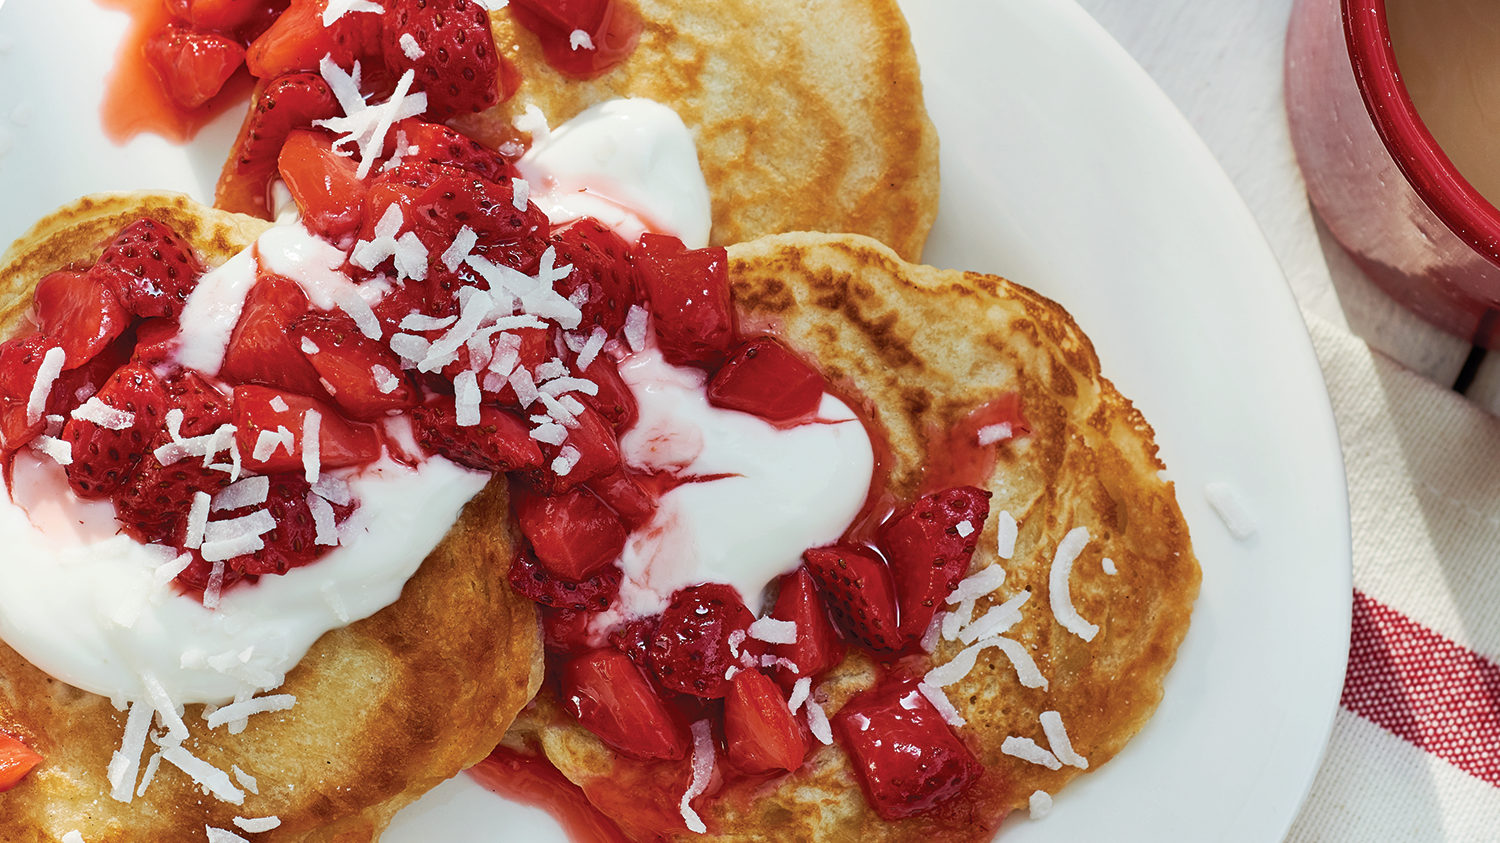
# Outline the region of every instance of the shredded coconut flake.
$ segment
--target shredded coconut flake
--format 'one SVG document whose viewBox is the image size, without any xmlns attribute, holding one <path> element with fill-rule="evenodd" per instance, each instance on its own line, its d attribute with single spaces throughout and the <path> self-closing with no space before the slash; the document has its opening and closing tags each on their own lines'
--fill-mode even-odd
<svg viewBox="0 0 1500 843">
<path fill-rule="evenodd" d="M 34 425 L 40 422 L 44 413 L 46 401 L 56 380 L 62 372 L 66 357 L 62 347 L 53 347 L 46 352 L 36 374 L 36 378 L 29 396 L 26 411 L 27 425 Z"/>
<path fill-rule="evenodd" d="M 1030 599 L 1031 595 L 1030 591 L 1023 591 L 1001 605 L 992 607 L 982 617 L 965 627 L 958 639 L 965 644 L 970 644 L 984 638 L 1001 635 L 1021 620 L 1020 607 Z"/>
<path fill-rule="evenodd" d="M 568 475 L 582 457 L 581 452 L 569 445 L 561 448 L 558 455 L 551 464 L 551 469 L 557 476 L 562 477 Z"/>
<path fill-rule="evenodd" d="M 1031 794 L 1029 802 L 1029 815 L 1032 820 L 1040 819 L 1050 813 L 1053 803 L 1051 796 L 1046 791 L 1036 790 Z"/>
<path fill-rule="evenodd" d="M 999 557 L 1003 559 L 1011 559 L 1014 553 L 1015 545 L 1018 535 L 1018 524 L 1008 511 L 1001 511 L 996 521 L 997 527 L 997 549 Z"/>
<path fill-rule="evenodd" d="M 806 713 L 809 729 L 815 738 L 824 745 L 832 745 L 833 739 L 831 727 L 826 714 L 822 706 L 810 697 L 806 702 Z"/>
<path fill-rule="evenodd" d="M 919 640 L 919 646 L 924 652 L 931 654 L 935 651 L 942 635 L 946 620 L 950 617 L 951 613 L 936 612 L 928 626 Z"/>
<path fill-rule="evenodd" d="M 247 718 L 256 714 L 287 710 L 293 707 L 296 701 L 295 695 L 281 694 L 255 698 L 223 706 L 206 718 L 208 729 L 214 729 L 231 721 Z"/>
<path fill-rule="evenodd" d="M 102 401 L 95 395 L 78 407 L 70 414 L 72 418 L 91 422 L 102 428 L 118 431 L 131 427 L 134 423 L 135 418 L 133 413 L 112 407 Z"/>
<path fill-rule="evenodd" d="M 212 497 L 204 491 L 195 491 L 189 508 L 186 530 L 183 542 L 183 548 L 195 549 L 201 547 L 203 541 L 212 501 Z"/>
<path fill-rule="evenodd" d="M 529 182 L 524 179 L 512 177 L 513 199 L 513 206 L 517 211 L 526 212 L 529 200 Z"/>
<path fill-rule="evenodd" d="M 797 640 L 797 625 L 795 621 L 789 621 L 779 620 L 768 616 L 759 618 L 750 624 L 748 631 L 751 638 L 773 644 L 794 644 Z"/>
<path fill-rule="evenodd" d="M 237 805 L 243 804 L 244 792 L 237 788 L 230 779 L 229 775 L 193 755 L 179 744 L 165 747 L 161 751 L 163 759 L 185 772 L 195 783 L 207 788 L 211 794 L 222 801 Z"/>
<path fill-rule="evenodd" d="M 955 727 L 964 726 L 967 722 L 956 709 L 942 689 L 931 686 L 924 682 L 919 682 L 918 690 L 934 707 L 948 724 Z"/>
<path fill-rule="evenodd" d="M 445 267 L 451 272 L 457 271 L 458 267 L 469 257 L 478 240 L 477 232 L 465 225 L 460 228 L 451 244 L 443 253 L 440 258 Z M 411 329 L 403 319 L 402 328 Z M 518 210 L 525 211 L 524 206 Z"/>
<path fill-rule="evenodd" d="M 479 424 L 481 392 L 477 382 L 476 374 L 472 371 L 463 371 L 453 380 L 456 407 L 455 421 L 458 426 L 474 426 Z"/>
<path fill-rule="evenodd" d="M 415 38 L 409 31 L 402 34 L 398 40 L 398 43 L 404 55 L 410 60 L 415 61 L 422 58 L 425 54 Z"/>
<path fill-rule="evenodd" d="M 269 406 L 278 413 L 283 413 L 288 411 L 289 407 L 281 396 L 276 396 L 269 402 Z"/>
<path fill-rule="evenodd" d="M 955 529 L 961 538 L 966 538 L 976 531 L 970 520 L 964 520 L 955 525 Z"/>
<path fill-rule="evenodd" d="M 153 590 L 158 590 L 164 587 L 173 580 L 193 562 L 193 555 L 184 552 L 172 560 L 159 565 L 153 570 L 152 585 Z"/>
<path fill-rule="evenodd" d="M 231 484 L 212 496 L 212 511 L 232 510 L 264 503 L 268 497 L 270 481 L 269 476 L 251 476 Z"/>
<path fill-rule="evenodd" d="M 1061 763 L 1087 769 L 1089 765 L 1088 760 L 1074 751 L 1059 712 L 1055 711 L 1046 711 L 1039 714 L 1039 719 L 1053 754 Z"/>
<path fill-rule="evenodd" d="M 991 593 L 1005 583 L 1006 572 L 1000 565 L 990 565 L 960 581 L 945 601 L 950 605 L 983 597 Z"/>
<path fill-rule="evenodd" d="M 139 786 L 136 792 L 136 797 L 143 797 L 147 791 L 159 767 L 161 759 L 161 755 L 158 750 L 151 755 L 141 779 Z"/>
<path fill-rule="evenodd" d="M 512 124 L 517 131 L 531 135 L 533 145 L 543 142 L 550 136 L 550 130 L 545 115 L 538 106 L 533 103 L 527 103 L 523 113 L 513 117 Z"/>
<path fill-rule="evenodd" d="M 632 305 L 627 312 L 626 318 L 623 328 L 623 334 L 632 352 L 640 352 L 646 347 L 649 313 L 639 305 Z"/>
<path fill-rule="evenodd" d="M 236 781 L 252 794 L 259 794 L 258 785 L 256 778 L 245 772 L 236 765 L 231 765 L 231 771 Z"/>
<path fill-rule="evenodd" d="M 1033 739 L 1009 736 L 1003 741 L 1001 749 L 1002 753 L 1055 770 L 1060 769 L 1062 765 L 1053 754 L 1035 743 Z"/>
<path fill-rule="evenodd" d="M 590 50 L 594 50 L 594 46 L 591 38 L 587 32 L 583 30 L 573 30 L 570 34 L 570 46 L 571 50 L 576 51 L 580 49 Z"/>
<path fill-rule="evenodd" d="M 304 423 L 302 437 L 302 461 L 306 481 L 310 484 L 317 483 L 321 473 L 320 452 L 320 437 L 321 415 L 317 410 L 309 409 L 304 413 Z"/>
<path fill-rule="evenodd" d="M 120 749 L 113 754 L 107 769 L 107 778 L 111 785 L 111 797 L 124 803 L 132 802 L 139 765 L 154 712 L 150 704 L 140 699 L 131 703 Z"/>
<path fill-rule="evenodd" d="M 347 624 L 350 620 L 347 607 L 332 581 L 328 581 L 322 586 L 321 591 L 324 601 L 334 613 L 341 623 Z"/>
<path fill-rule="evenodd" d="M 711 723 L 707 720 L 700 720 L 692 724 L 691 729 L 693 737 L 692 775 L 690 783 L 680 802 L 680 812 L 688 828 L 693 831 L 700 834 L 706 833 L 707 829 L 699 816 L 690 806 L 691 800 L 707 790 L 713 771 L 715 762 L 715 751 Z"/>
<path fill-rule="evenodd" d="M 312 484 L 311 490 L 322 498 L 338 505 L 346 505 L 352 501 L 352 492 L 348 484 L 334 475 L 325 473 L 316 483 Z"/>
<path fill-rule="evenodd" d="M 335 514 L 329 502 L 317 494 L 310 492 L 307 496 L 306 501 L 313 519 L 315 527 L 315 544 L 325 546 L 336 546 L 339 542 L 339 536 L 335 519 Z"/>
<path fill-rule="evenodd" d="M 1083 527 L 1076 527 L 1068 532 L 1059 543 L 1049 574 L 1050 605 L 1056 620 L 1066 629 L 1086 641 L 1092 641 L 1100 627 L 1083 619 L 1072 604 L 1069 588 L 1069 581 L 1072 565 L 1089 540 L 1089 531 Z"/>
<path fill-rule="evenodd" d="M 61 839 L 61 843 L 87 843 L 79 831 L 75 829 L 65 833 Z"/>
<path fill-rule="evenodd" d="M 208 843 L 251 843 L 247 839 L 233 832 L 210 826 L 205 826 L 206 835 Z"/>
<path fill-rule="evenodd" d="M 809 697 L 811 689 L 811 681 L 810 677 L 799 677 L 794 684 L 788 700 L 788 706 L 791 713 L 795 714 L 802 705 Z"/>
<path fill-rule="evenodd" d="M 987 446 L 1011 437 L 1013 432 L 1011 423 L 1000 423 L 980 428 L 978 432 L 978 441 L 981 446 Z"/>
<path fill-rule="evenodd" d="M 392 372 L 381 364 L 373 364 L 371 368 L 372 377 L 378 391 L 387 395 L 395 391 L 400 385 L 400 379 Z"/>
<path fill-rule="evenodd" d="M 322 15 L 322 22 L 324 27 L 330 27 L 336 21 L 349 12 L 359 12 L 383 14 L 385 9 L 378 3 L 367 0 L 328 0 Z M 421 56 L 409 56 L 414 60 Z"/>
<path fill-rule="evenodd" d="M 1105 574 L 1113 576 L 1117 574 L 1118 570 L 1113 560 L 1108 557 L 1103 557 L 1101 564 Z"/>
<path fill-rule="evenodd" d="M 449 327 L 458 320 L 458 316 L 436 317 L 418 313 L 411 313 L 404 317 L 398 325 L 404 330 L 423 331 L 440 330 Z"/>
<path fill-rule="evenodd" d="M 335 291 L 334 300 L 336 305 L 353 320 L 363 335 L 373 340 L 381 340 L 382 332 L 379 321 L 368 302 L 360 294 L 358 288 L 351 286 L 342 286 Z"/>
<path fill-rule="evenodd" d="M 1208 502 L 1224 523 L 1233 538 L 1237 540 L 1244 540 L 1254 535 L 1258 528 L 1233 487 L 1223 482 L 1211 482 L 1205 488 L 1205 494 Z"/>
<path fill-rule="evenodd" d="M 32 448 L 51 459 L 59 465 L 64 466 L 70 465 L 73 461 L 72 444 L 66 440 L 47 435 L 37 435 L 30 444 Z"/>
<path fill-rule="evenodd" d="M 205 541 L 200 549 L 200 554 L 207 562 L 221 562 L 242 555 L 263 549 L 265 542 L 257 535 L 242 535 L 231 538 L 215 541 Z"/>
<path fill-rule="evenodd" d="M 277 816 L 270 816 L 261 818 L 247 818 L 235 817 L 232 821 L 239 828 L 250 833 L 261 833 L 272 830 L 280 826 L 281 822 Z"/>
</svg>

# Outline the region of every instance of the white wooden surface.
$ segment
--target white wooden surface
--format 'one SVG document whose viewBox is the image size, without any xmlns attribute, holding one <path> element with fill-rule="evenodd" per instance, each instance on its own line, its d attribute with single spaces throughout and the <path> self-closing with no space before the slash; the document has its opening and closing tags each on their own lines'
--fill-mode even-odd
<svg viewBox="0 0 1500 843">
<path fill-rule="evenodd" d="M 1363 274 L 1330 236 L 1311 209 L 1290 141 L 1283 95 L 1284 40 L 1294 0 L 1077 0 L 1153 77 L 1202 137 L 1236 185 L 1263 230 L 1303 310 L 1348 329 L 1408 367 L 1444 385 L 1453 384 L 1471 350 L 1468 343 L 1437 330 L 1394 303 Z M 1466 396 L 1493 412 L 1500 410 L 1500 354 L 1488 354 Z"/>
</svg>

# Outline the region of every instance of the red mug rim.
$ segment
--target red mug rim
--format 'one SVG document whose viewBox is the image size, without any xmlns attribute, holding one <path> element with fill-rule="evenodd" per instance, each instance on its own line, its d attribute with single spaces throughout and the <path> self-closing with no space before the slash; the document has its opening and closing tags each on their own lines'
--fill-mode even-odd
<svg viewBox="0 0 1500 843">
<path fill-rule="evenodd" d="M 1457 170 L 1421 121 L 1400 76 L 1390 38 L 1384 0 L 1341 0 L 1346 43 L 1358 87 L 1377 132 L 1394 161 L 1420 198 L 1446 226 L 1473 249 L 1500 267 L 1500 211 L 1480 194 Z"/>
</svg>

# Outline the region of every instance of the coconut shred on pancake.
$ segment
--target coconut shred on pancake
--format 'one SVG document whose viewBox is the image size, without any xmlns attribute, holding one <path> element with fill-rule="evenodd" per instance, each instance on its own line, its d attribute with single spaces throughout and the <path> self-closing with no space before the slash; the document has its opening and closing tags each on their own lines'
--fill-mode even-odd
<svg viewBox="0 0 1500 843">
<path fill-rule="evenodd" d="M 775 325 L 778 337 L 816 363 L 836 392 L 851 397 L 884 447 L 880 474 L 886 498 L 898 501 L 965 483 L 988 497 L 988 517 L 955 525 L 973 549 L 966 572 L 921 632 L 919 645 L 882 656 L 852 638 L 842 662 L 793 686 L 785 702 L 812 737 L 805 761 L 779 771 L 748 774 L 727 754 L 709 715 L 695 725 L 691 751 L 677 760 L 648 760 L 596 736 L 574 717 L 580 703 L 547 685 L 509 731 L 500 753 L 553 765 L 630 840 L 763 840 L 768 831 L 792 840 L 988 841 L 1009 811 L 1045 808 L 1067 782 L 1110 761 L 1151 716 L 1186 630 L 1201 575 L 1171 483 L 1163 479 L 1150 425 L 1104 376 L 1089 340 L 1059 305 L 1004 278 L 911 265 L 874 240 L 850 235 L 786 234 L 729 247 L 729 277 L 741 325 Z M 944 786 L 896 785 L 896 800 L 876 806 L 869 779 L 850 753 L 873 692 L 894 685 L 914 695 L 899 707 L 926 710 L 940 737 L 948 729 L 975 759 L 948 769 L 965 784 L 915 811 L 901 806 L 899 792 L 932 794 Z"/>
</svg>

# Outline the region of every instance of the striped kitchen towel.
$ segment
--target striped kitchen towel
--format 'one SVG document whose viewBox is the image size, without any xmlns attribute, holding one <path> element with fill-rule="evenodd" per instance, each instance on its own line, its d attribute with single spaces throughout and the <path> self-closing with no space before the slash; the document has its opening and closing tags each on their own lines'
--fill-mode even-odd
<svg viewBox="0 0 1500 843">
<path fill-rule="evenodd" d="M 1347 332 L 1310 315 L 1307 322 L 1326 378 L 1346 460 L 1353 532 L 1353 616 L 1350 655 L 1342 698 L 1327 753 L 1308 799 L 1287 838 L 1288 843 L 1332 843 L 1336 841 L 1500 841 L 1500 420 L 1374 351 Z"/>
</svg>

